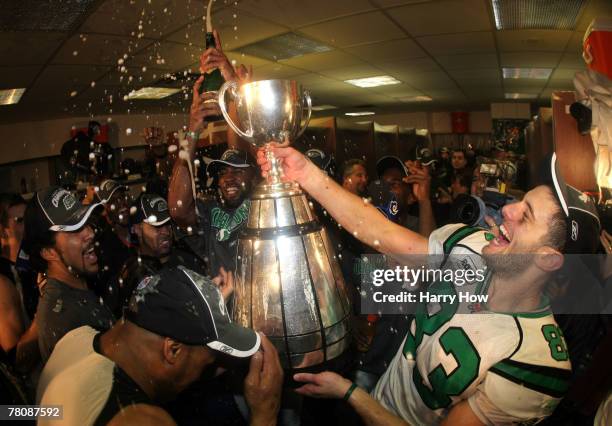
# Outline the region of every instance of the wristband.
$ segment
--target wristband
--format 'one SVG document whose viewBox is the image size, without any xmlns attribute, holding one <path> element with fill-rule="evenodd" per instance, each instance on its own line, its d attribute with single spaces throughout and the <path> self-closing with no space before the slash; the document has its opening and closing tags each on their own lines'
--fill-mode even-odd
<svg viewBox="0 0 612 426">
<path fill-rule="evenodd" d="M 350 397 L 354 391 L 357 387 L 357 384 L 353 383 L 352 383 L 350 387 L 348 389 L 343 398 L 344 401 L 348 401 Z"/>
</svg>

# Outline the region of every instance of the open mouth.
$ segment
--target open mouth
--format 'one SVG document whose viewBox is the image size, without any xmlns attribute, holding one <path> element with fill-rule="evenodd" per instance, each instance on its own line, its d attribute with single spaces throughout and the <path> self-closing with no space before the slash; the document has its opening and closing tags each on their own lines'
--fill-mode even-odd
<svg viewBox="0 0 612 426">
<path fill-rule="evenodd" d="M 94 246 L 93 244 L 89 246 L 83 251 L 83 256 L 88 262 L 92 263 L 96 263 L 97 261 L 97 256 L 95 252 Z"/>
<path fill-rule="evenodd" d="M 503 224 L 498 227 L 497 232 L 495 232 L 495 237 L 496 237 L 493 241 L 494 244 L 500 246 L 505 246 L 509 245 L 512 240 L 512 236 L 504 224 Z"/>
</svg>

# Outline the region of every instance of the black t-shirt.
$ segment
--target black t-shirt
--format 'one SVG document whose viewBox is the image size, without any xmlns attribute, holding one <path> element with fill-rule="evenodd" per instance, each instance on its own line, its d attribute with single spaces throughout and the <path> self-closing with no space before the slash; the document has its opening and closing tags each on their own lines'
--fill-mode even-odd
<svg viewBox="0 0 612 426">
<path fill-rule="evenodd" d="M 37 321 L 39 326 L 38 339 L 42 360 L 46 362 L 57 342 L 68 332 L 81 326 L 88 325 L 98 330 L 108 330 L 114 322 L 114 317 L 111 311 L 92 290 L 75 288 L 50 277 L 43 289 L 37 312 Z"/>
<path fill-rule="evenodd" d="M 136 254 L 135 247 L 127 245 L 121 241 L 110 224 L 104 222 L 101 226 L 101 230 L 97 235 L 97 241 L 99 244 L 97 248 L 99 271 L 95 281 L 91 286 L 98 295 L 102 296 L 106 304 L 116 313 L 115 309 L 119 304 L 119 298 L 118 277 L 126 260 Z"/>
<path fill-rule="evenodd" d="M 229 271 L 235 270 L 238 241 L 242 229 L 246 224 L 248 219 L 250 204 L 250 200 L 246 199 L 236 208 L 229 208 L 216 201 L 203 202 L 198 199 L 198 223 L 191 235 L 182 236 L 181 239 L 197 254 L 204 253 L 203 257 L 208 264 L 209 273 L 212 277 L 218 275 L 219 268 L 222 266 Z"/>
</svg>

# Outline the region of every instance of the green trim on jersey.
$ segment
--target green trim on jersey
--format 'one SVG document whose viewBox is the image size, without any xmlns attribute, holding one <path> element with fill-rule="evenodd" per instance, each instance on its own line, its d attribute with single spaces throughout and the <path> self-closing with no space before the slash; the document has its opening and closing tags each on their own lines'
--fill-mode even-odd
<svg viewBox="0 0 612 426">
<path fill-rule="evenodd" d="M 495 364 L 489 371 L 495 373 L 504 378 L 533 390 L 558 398 L 563 397 L 568 389 L 571 375 L 571 371 L 552 367 L 534 365 L 506 359 Z"/>
<path fill-rule="evenodd" d="M 465 226 L 458 229 L 454 232 L 444 241 L 443 246 L 443 251 L 445 255 L 449 255 L 452 250 L 458 242 L 467 237 L 473 234 L 482 230 L 481 228 L 477 228 L 468 226 Z"/>
</svg>

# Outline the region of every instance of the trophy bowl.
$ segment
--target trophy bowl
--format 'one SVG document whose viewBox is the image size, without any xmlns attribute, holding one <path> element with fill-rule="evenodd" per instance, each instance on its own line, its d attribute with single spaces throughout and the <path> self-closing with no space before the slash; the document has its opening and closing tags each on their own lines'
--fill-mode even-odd
<svg viewBox="0 0 612 426">
<path fill-rule="evenodd" d="M 275 142 L 281 145 L 286 144 L 300 137 L 307 127 L 311 117 L 312 107 L 310 95 L 298 82 L 290 80 L 263 80 L 239 85 L 233 81 L 225 83 L 219 91 L 219 104 L 225 120 L 238 135 L 257 147 L 261 147 L 270 142 Z M 227 91 L 234 99 L 237 111 L 237 118 L 240 125 L 236 125 L 228 113 L 226 98 Z M 306 123 L 301 125 L 304 118 Z"/>
</svg>

